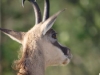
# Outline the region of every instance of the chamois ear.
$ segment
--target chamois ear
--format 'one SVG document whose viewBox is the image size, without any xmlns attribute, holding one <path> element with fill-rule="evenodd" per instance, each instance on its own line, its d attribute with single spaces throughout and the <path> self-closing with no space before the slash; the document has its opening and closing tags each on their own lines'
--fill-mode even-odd
<svg viewBox="0 0 100 75">
<path fill-rule="evenodd" d="M 43 35 L 45 35 L 48 30 L 52 27 L 58 15 L 66 9 L 62 9 L 64 10 L 61 10 L 55 14 L 53 15 L 45 21 L 43 23 L 41 29 Z"/>
<path fill-rule="evenodd" d="M 0 28 L 0 29 L 3 33 L 7 35 L 12 39 L 18 42 L 18 43 L 22 43 L 23 38 L 25 34 L 25 32 L 17 32 L 12 30 Z"/>
</svg>

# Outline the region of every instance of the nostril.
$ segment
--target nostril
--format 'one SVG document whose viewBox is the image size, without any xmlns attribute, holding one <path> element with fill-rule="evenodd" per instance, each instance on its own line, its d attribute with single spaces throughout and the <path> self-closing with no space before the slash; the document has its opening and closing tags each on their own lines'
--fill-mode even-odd
<svg viewBox="0 0 100 75">
<path fill-rule="evenodd" d="M 70 53 L 68 56 L 68 58 L 72 59 L 73 55 Z"/>
<path fill-rule="evenodd" d="M 67 50 L 68 59 L 69 57 L 71 60 L 72 56 L 72 55 L 69 48 Z"/>
<path fill-rule="evenodd" d="M 68 55 L 70 53 L 70 49 L 68 49 L 67 52 Z"/>
<path fill-rule="evenodd" d="M 67 55 L 71 54 L 70 53 L 70 49 L 68 47 L 67 49 Z"/>
</svg>

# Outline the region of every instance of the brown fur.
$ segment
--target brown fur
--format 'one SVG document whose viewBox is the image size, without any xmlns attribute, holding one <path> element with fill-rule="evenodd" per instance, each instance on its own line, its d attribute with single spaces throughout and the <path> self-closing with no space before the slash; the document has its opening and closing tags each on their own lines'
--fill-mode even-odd
<svg viewBox="0 0 100 75">
<path fill-rule="evenodd" d="M 23 46 L 24 46 L 25 44 L 25 48 L 23 47 L 22 50 L 22 54 L 20 59 L 16 61 L 14 67 L 15 65 L 15 70 L 19 71 L 18 72 L 18 74 L 16 75 L 37 75 L 35 74 L 40 75 L 44 74 L 43 75 L 45 74 L 41 72 L 45 72 L 43 71 L 44 69 L 42 68 L 45 68 L 44 64 L 45 66 L 44 54 L 41 47 L 39 42 L 41 42 L 38 40 L 42 40 L 40 38 L 42 37 L 38 37 L 40 36 L 36 34 L 39 34 L 39 31 L 35 30 L 38 32 L 34 34 L 34 30 L 32 34 L 32 31 L 30 34 L 31 29 L 26 35 L 26 38 L 24 38 L 28 40 L 26 40 L 27 42 L 28 43 L 24 43 Z M 34 68 L 36 69 L 38 70 L 34 70 Z M 36 71 L 40 70 L 39 71 L 39 72 Z M 40 73 L 42 74 L 39 74 Z"/>
<path fill-rule="evenodd" d="M 39 21 L 39 17 L 40 19 L 42 18 L 38 16 L 41 15 L 38 12 L 41 12 L 38 10 L 38 6 L 34 0 L 27 0 L 31 2 L 32 2 L 33 5 L 36 11 L 37 11 L 37 15 L 36 13 L 35 11 L 36 17 L 36 21 L 37 19 L 36 23 L 38 23 L 27 32 L 23 33 L 24 32 L 16 32 L 11 30 L 5 29 L 0 28 L 0 30 L 6 34 L 14 40 L 22 44 L 21 55 L 19 59 L 15 61 L 14 66 L 15 70 L 17 70 L 18 74 L 16 75 L 44 75 L 45 69 L 46 67 L 54 65 L 68 64 L 70 60 L 71 56 L 71 53 L 69 52 L 69 48 L 65 47 L 58 43 L 56 38 L 53 37 L 56 36 L 56 32 L 52 29 L 51 28 L 57 17 L 61 12 L 65 10 L 65 9 L 62 10 L 58 12 L 50 17 L 46 17 L 45 21 L 41 22 Z M 47 15 L 49 15 L 50 14 L 47 14 L 43 16 L 45 17 Z M 50 0 L 45 0 L 46 2 Z M 47 9 L 45 12 L 48 11 Z M 26 0 L 22 0 L 24 1 Z M 9 34 L 8 32 L 9 30 Z M 48 5 L 47 6 L 48 8 Z"/>
</svg>

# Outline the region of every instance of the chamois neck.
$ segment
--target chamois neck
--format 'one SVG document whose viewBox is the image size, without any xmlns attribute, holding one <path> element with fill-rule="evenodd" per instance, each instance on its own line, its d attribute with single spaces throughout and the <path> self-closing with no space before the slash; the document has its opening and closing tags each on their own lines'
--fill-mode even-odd
<svg viewBox="0 0 100 75">
<path fill-rule="evenodd" d="M 25 59 L 24 57 L 25 60 L 23 62 L 24 64 L 20 66 L 25 66 L 21 68 L 20 69 L 18 75 L 44 75 L 45 71 L 45 65 L 44 54 L 42 50 L 38 49 L 35 49 L 31 51 L 34 51 L 30 53 L 32 54 L 28 55 Z M 27 52 L 27 50 L 25 51 Z M 26 54 L 27 54 L 28 53 L 26 53 Z"/>
</svg>

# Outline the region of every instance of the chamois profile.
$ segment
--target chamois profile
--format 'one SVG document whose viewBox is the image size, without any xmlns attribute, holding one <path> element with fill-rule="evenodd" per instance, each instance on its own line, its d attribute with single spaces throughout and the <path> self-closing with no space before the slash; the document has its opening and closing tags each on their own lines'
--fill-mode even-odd
<svg viewBox="0 0 100 75">
<path fill-rule="evenodd" d="M 12 30 L 0 28 L 1 31 L 7 35 L 12 39 L 16 41 L 21 44 L 22 44 L 21 55 L 21 57 L 16 61 L 15 66 L 16 70 L 18 71 L 17 75 L 44 75 L 45 73 L 45 68 L 49 66 L 56 65 L 67 64 L 69 63 L 71 58 L 71 54 L 70 49 L 66 47 L 61 45 L 57 40 L 56 33 L 52 28 L 53 25 L 56 20 L 57 16 L 62 12 L 66 9 L 64 9 L 59 11 L 55 14 L 50 17 L 49 18 L 49 13 L 50 5 L 49 0 L 44 0 L 45 4 L 44 2 L 44 11 L 43 18 L 42 20 L 41 13 L 40 9 L 37 3 L 36 4 L 36 0 L 28 0 L 32 5 L 34 10 L 35 16 L 35 24 L 31 29 L 26 32 L 17 32 Z M 22 0 L 22 6 L 24 6 L 24 4 L 25 0 Z"/>
</svg>

